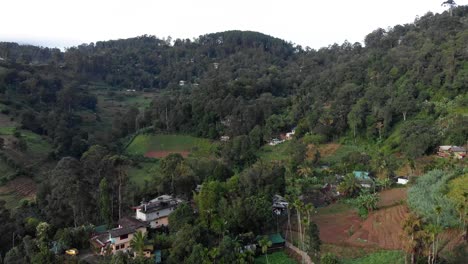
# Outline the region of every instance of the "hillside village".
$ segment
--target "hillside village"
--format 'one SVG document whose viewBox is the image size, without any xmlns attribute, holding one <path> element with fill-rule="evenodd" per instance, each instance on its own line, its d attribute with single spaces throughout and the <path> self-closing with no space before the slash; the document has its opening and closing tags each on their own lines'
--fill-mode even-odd
<svg viewBox="0 0 468 264">
<path fill-rule="evenodd" d="M 145 264 L 215 263 L 264 264 L 331 263 L 335 264 L 402 263 L 452 264 L 465 263 L 468 256 L 468 156 L 468 7 L 446 0 L 443 12 L 418 15 L 413 22 L 370 32 L 362 42 L 335 44 L 317 50 L 257 32 L 235 30 L 206 34 L 193 39 L 160 38 L 150 35 L 84 44 L 62 50 L 0 41 L 0 235 L 0 264 L 36 263 Z"/>
</svg>

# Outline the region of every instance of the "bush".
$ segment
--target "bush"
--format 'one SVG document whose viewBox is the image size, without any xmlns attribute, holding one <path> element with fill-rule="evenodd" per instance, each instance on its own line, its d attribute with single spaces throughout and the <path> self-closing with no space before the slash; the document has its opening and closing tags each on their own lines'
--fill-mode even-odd
<svg viewBox="0 0 468 264">
<path fill-rule="evenodd" d="M 339 264 L 340 262 L 338 258 L 334 254 L 330 253 L 327 253 L 321 257 L 321 259 L 320 263 L 323 264 Z"/>
<path fill-rule="evenodd" d="M 327 139 L 326 136 L 319 134 L 313 134 L 307 133 L 303 138 L 303 142 L 306 144 L 320 144 L 325 143 Z"/>
<path fill-rule="evenodd" d="M 448 181 L 462 174 L 459 172 L 450 172 L 438 170 L 433 170 L 418 178 L 415 183 L 408 191 L 408 206 L 419 215 L 423 217 L 425 221 L 436 224 L 438 219 L 441 225 L 445 227 L 453 227 L 457 225 L 457 214 L 454 202 L 447 197 L 448 187 Z M 439 217 L 435 211 L 436 206 L 441 208 Z"/>
</svg>

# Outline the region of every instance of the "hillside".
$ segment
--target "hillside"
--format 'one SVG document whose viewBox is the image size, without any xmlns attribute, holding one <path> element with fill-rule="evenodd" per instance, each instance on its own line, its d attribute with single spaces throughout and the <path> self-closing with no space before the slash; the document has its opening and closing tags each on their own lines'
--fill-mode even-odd
<svg viewBox="0 0 468 264">
<path fill-rule="evenodd" d="M 254 244 L 268 248 L 268 235 L 279 232 L 290 243 L 318 262 L 321 255 L 332 258 L 334 253 L 349 263 L 366 263 L 386 258 L 399 262 L 412 256 L 456 263 L 466 247 L 466 200 L 459 186 L 466 182 L 467 158 L 439 157 L 435 153 L 439 145 L 468 146 L 468 6 L 459 6 L 441 14 L 428 13 L 411 23 L 373 31 L 366 36 L 364 44 L 346 42 L 315 50 L 257 32 L 230 31 L 207 34 L 192 40 L 147 36 L 84 44 L 63 51 L 13 43 L 0 43 L 0 210 L 0 259 L 0 263 L 60 263 L 70 260 L 61 254 L 68 248 L 91 250 L 88 238 L 94 233 L 92 225 L 113 228 L 125 217 L 132 217 L 138 205 L 162 195 L 173 195 L 185 201 L 170 209 L 170 228 L 151 230 L 135 244 L 160 249 L 166 263 L 241 263 L 263 262 L 262 250 L 245 252 L 242 246 Z M 287 252 L 265 255 L 288 263 L 301 258 L 295 250 L 281 250 Z M 272 214 L 272 198 L 281 195 L 288 204 L 287 213 Z M 397 177 L 408 176 L 408 189 L 396 185 Z M 53 256 L 48 247 L 53 244 L 61 253 Z M 102 261 L 120 262 L 112 257 L 102 257 Z M 437 253 L 438 235 L 442 243 Z"/>
</svg>

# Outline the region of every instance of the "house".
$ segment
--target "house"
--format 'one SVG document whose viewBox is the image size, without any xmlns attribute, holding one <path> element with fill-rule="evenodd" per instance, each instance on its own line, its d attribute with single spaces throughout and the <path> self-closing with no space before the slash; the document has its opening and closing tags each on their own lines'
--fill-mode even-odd
<svg viewBox="0 0 468 264">
<path fill-rule="evenodd" d="M 444 146 L 439 146 L 439 148 L 437 154 L 440 157 L 453 157 L 458 159 L 462 159 L 467 156 L 467 151 L 465 148 L 457 146 L 446 145 Z"/>
<path fill-rule="evenodd" d="M 285 215 L 283 214 L 287 213 L 287 209 L 289 204 L 282 196 L 278 195 L 274 195 L 273 199 L 272 208 L 274 214 L 278 216 L 281 215 Z"/>
<path fill-rule="evenodd" d="M 175 198 L 169 195 L 162 195 L 148 202 L 142 202 L 138 207 L 134 207 L 136 214 L 135 218 L 149 224 L 150 228 L 156 228 L 165 227 L 169 225 L 169 221 L 168 216 L 176 209 L 179 204 L 183 202 L 181 199 Z"/>
<path fill-rule="evenodd" d="M 286 140 L 288 140 L 292 139 L 295 134 L 296 129 L 294 127 L 291 132 L 286 133 Z"/>
<path fill-rule="evenodd" d="M 114 254 L 120 251 L 125 252 L 131 249 L 130 243 L 135 233 L 139 232 L 146 233 L 147 231 L 147 224 L 137 219 L 129 217 L 123 217 L 118 222 L 118 227 L 96 235 L 91 238 L 90 242 L 93 247 L 98 254 L 103 255 L 109 254 Z"/>
<path fill-rule="evenodd" d="M 179 82 L 179 86 L 185 86 L 185 81 L 184 80 L 180 80 Z"/>
<path fill-rule="evenodd" d="M 221 136 L 220 140 L 223 142 L 226 142 L 230 140 L 230 137 L 226 135 L 222 136 Z"/>
<path fill-rule="evenodd" d="M 280 140 L 280 139 L 275 138 L 273 139 L 268 143 L 269 145 L 274 146 L 280 144 L 284 142 L 284 140 Z"/>
<path fill-rule="evenodd" d="M 213 63 L 214 68 L 217 69 L 219 68 L 219 63 L 215 62 L 216 63 Z"/>
<path fill-rule="evenodd" d="M 371 188 L 374 184 L 374 180 L 368 175 L 370 175 L 369 172 L 365 171 L 353 171 L 353 173 L 354 177 L 358 180 L 361 186 L 362 187 L 367 188 Z"/>
<path fill-rule="evenodd" d="M 397 180 L 397 184 L 406 185 L 408 182 L 409 181 L 407 177 L 398 177 Z"/>
</svg>

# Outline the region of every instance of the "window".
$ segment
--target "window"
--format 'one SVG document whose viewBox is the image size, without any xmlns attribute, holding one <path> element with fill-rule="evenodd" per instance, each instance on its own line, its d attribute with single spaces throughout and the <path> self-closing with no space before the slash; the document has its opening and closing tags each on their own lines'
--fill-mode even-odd
<svg viewBox="0 0 468 264">
<path fill-rule="evenodd" d="M 125 244 L 122 244 L 121 247 L 121 249 L 124 249 L 125 248 Z"/>
<path fill-rule="evenodd" d="M 128 238 L 128 234 L 124 234 L 126 235 L 121 235 L 120 238 L 120 240 L 123 240 Z"/>
</svg>

